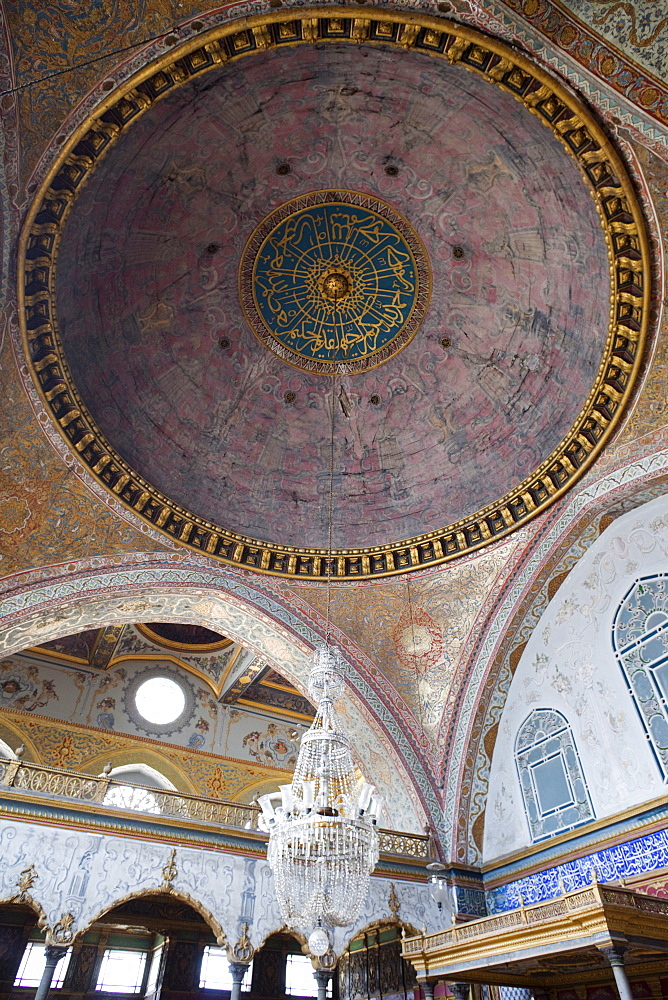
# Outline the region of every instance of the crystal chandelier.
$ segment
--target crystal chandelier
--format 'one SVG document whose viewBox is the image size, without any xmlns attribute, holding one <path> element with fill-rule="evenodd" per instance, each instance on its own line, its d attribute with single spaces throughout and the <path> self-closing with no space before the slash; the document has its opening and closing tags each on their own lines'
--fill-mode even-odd
<svg viewBox="0 0 668 1000">
<path fill-rule="evenodd" d="M 268 862 L 272 870 L 281 913 L 288 926 L 315 929 L 308 940 L 311 954 L 324 955 L 330 944 L 325 927 L 350 925 L 357 919 L 367 898 L 370 875 L 377 863 L 379 851 L 376 825 L 384 803 L 373 786 L 357 776 L 353 765 L 349 738 L 342 730 L 334 709 L 334 701 L 342 688 L 341 655 L 327 644 L 316 651 L 309 681 L 309 693 L 319 707 L 312 725 L 303 736 L 292 783 L 280 786 L 280 803 L 276 793 L 260 797 L 263 823 L 269 833 Z"/>
</svg>

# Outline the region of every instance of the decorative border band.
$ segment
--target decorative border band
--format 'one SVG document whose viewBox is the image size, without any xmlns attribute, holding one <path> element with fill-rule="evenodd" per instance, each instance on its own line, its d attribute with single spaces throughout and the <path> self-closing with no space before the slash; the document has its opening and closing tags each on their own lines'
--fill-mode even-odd
<svg viewBox="0 0 668 1000">
<path fill-rule="evenodd" d="M 34 378 L 60 432 L 100 484 L 153 527 L 187 547 L 233 565 L 268 574 L 325 580 L 329 562 L 327 550 L 269 543 L 225 530 L 177 505 L 146 482 L 110 447 L 84 406 L 71 377 L 57 329 L 54 297 L 56 256 L 61 231 L 76 196 L 92 170 L 132 122 L 163 97 L 201 73 L 271 47 L 331 41 L 389 45 L 420 51 L 477 73 L 511 94 L 550 129 L 578 164 L 595 201 L 608 246 L 611 281 L 610 327 L 600 368 L 583 409 L 561 443 L 539 467 L 513 491 L 476 514 L 439 530 L 388 545 L 333 551 L 331 574 L 338 579 L 388 576 L 452 560 L 502 538 L 543 511 L 575 483 L 595 459 L 620 418 L 640 367 L 650 308 L 650 250 L 639 202 L 621 159 L 590 112 L 546 73 L 503 44 L 462 25 L 421 14 L 372 10 L 357 18 L 344 6 L 325 10 L 304 8 L 247 18 L 205 32 L 143 70 L 107 98 L 72 136 L 34 199 L 21 237 L 18 274 L 20 315 L 26 355 Z"/>
</svg>

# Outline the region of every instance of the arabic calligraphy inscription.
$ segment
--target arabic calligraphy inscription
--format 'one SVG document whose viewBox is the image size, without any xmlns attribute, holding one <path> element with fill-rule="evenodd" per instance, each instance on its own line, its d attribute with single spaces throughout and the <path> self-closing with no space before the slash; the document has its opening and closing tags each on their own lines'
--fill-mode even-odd
<svg viewBox="0 0 668 1000">
<path fill-rule="evenodd" d="M 383 202 L 352 192 L 320 191 L 289 202 L 271 214 L 252 235 L 245 249 L 240 272 L 240 293 L 246 315 L 254 332 L 270 350 L 292 365 L 325 374 L 355 373 L 378 366 L 402 349 L 412 339 L 427 309 L 430 287 L 429 269 L 424 248 L 409 224 Z"/>
</svg>

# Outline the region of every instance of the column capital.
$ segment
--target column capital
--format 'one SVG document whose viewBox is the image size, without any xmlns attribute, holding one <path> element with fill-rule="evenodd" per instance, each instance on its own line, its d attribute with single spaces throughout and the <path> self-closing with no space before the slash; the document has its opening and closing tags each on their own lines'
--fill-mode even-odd
<svg viewBox="0 0 668 1000">
<path fill-rule="evenodd" d="M 624 958 L 625 946 L 617 944 L 603 947 L 599 949 L 612 967 L 624 967 Z"/>
<path fill-rule="evenodd" d="M 327 989 L 332 973 L 332 969 L 314 969 L 313 974 L 318 987 Z"/>
<path fill-rule="evenodd" d="M 45 951 L 44 951 L 46 963 L 54 966 L 67 954 L 68 946 L 62 946 L 50 944 L 45 946 Z"/>
<path fill-rule="evenodd" d="M 233 984 L 241 984 L 250 964 L 247 962 L 229 961 L 229 967 L 232 978 Z"/>
</svg>

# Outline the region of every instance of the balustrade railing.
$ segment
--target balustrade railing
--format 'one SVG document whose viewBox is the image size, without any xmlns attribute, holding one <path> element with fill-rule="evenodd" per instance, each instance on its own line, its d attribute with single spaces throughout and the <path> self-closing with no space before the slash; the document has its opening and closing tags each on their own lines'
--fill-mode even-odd
<svg viewBox="0 0 668 1000">
<path fill-rule="evenodd" d="M 260 811 L 258 806 L 171 790 L 126 783 L 109 776 L 110 767 L 105 768 L 105 773 L 96 776 L 24 761 L 18 757 L 14 759 L 0 758 L 0 795 L 4 789 L 34 793 L 40 796 L 64 798 L 97 805 L 110 809 L 119 809 L 223 827 L 258 832 L 257 822 Z M 431 856 L 430 838 L 426 835 L 379 829 L 380 855 L 404 858 L 419 862 L 427 862 Z"/>
<path fill-rule="evenodd" d="M 489 936 L 504 930 L 534 925 L 565 916 L 572 912 L 596 905 L 627 907 L 650 913 L 668 916 L 668 901 L 646 896 L 631 890 L 598 883 L 568 893 L 556 898 L 475 920 L 428 935 L 406 938 L 403 943 L 403 953 L 406 957 L 443 949 L 464 942 Z"/>
</svg>

